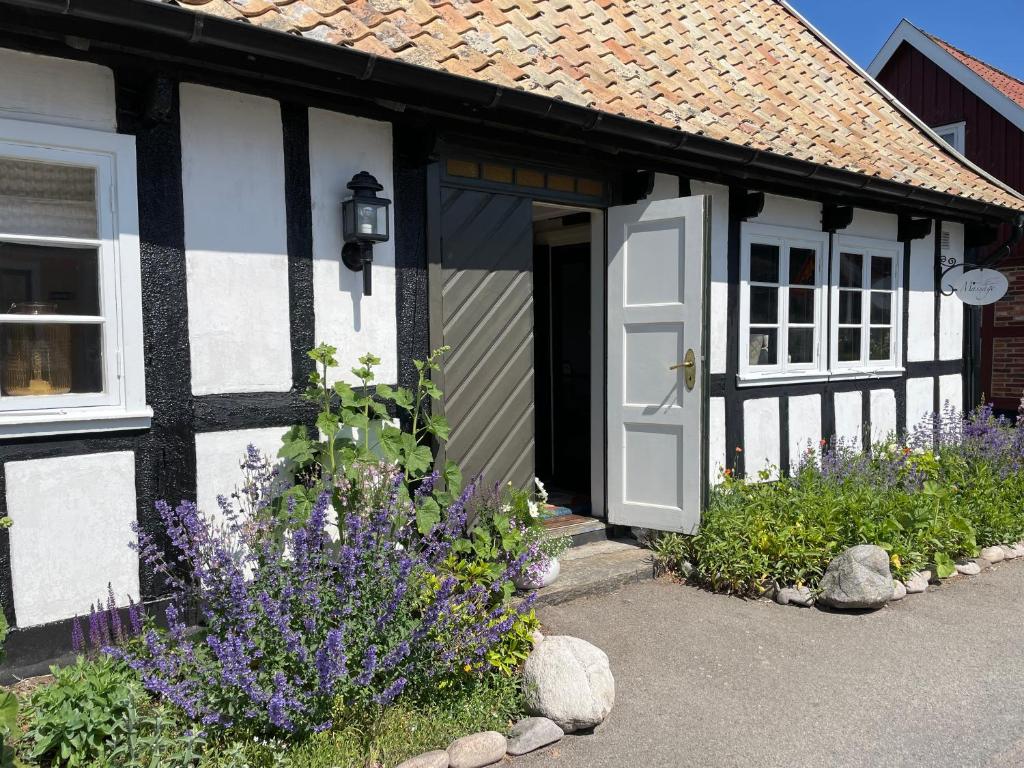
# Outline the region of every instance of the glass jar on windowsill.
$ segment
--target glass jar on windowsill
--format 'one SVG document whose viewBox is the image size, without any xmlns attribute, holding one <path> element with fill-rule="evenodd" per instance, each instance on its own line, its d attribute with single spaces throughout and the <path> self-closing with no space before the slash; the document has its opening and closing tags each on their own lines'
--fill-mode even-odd
<svg viewBox="0 0 1024 768">
<path fill-rule="evenodd" d="M 70 326 L 61 324 L 13 323 L 3 327 L 4 366 L 3 377 L 3 394 L 9 396 L 39 396 L 65 394 L 71 390 L 71 351 Z M 13 303 L 6 314 L 33 316 L 58 314 L 57 305 L 39 302 Z"/>
</svg>

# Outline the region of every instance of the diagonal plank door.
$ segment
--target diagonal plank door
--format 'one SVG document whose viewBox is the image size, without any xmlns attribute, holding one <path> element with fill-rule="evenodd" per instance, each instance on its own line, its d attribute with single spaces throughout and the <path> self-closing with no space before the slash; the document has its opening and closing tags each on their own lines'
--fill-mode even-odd
<svg viewBox="0 0 1024 768">
<path fill-rule="evenodd" d="M 441 228 L 442 233 L 440 319 L 442 343 L 453 348 L 444 361 L 444 412 L 452 427 L 445 457 L 458 463 L 467 478 L 480 473 L 487 484 L 509 482 L 524 488 L 532 479 L 534 471 L 534 363 L 533 352 L 532 207 L 529 199 L 477 191 L 443 188 L 442 193 Z"/>
</svg>

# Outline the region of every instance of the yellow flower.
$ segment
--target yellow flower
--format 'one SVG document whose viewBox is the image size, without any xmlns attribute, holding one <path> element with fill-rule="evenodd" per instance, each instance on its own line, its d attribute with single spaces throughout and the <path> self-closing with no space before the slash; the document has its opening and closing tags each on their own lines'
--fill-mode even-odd
<svg viewBox="0 0 1024 768">
<path fill-rule="evenodd" d="M 464 667 L 464 671 L 468 673 L 472 671 L 471 665 L 467 664 Z"/>
<path fill-rule="evenodd" d="M 897 567 L 897 568 L 901 567 L 901 561 L 898 555 L 894 553 L 891 557 L 890 560 L 893 566 Z"/>
</svg>

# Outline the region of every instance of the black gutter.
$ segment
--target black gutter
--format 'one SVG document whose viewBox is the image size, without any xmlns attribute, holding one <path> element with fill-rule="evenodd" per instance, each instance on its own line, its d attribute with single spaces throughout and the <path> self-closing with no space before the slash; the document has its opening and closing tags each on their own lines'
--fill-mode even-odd
<svg viewBox="0 0 1024 768">
<path fill-rule="evenodd" d="M 850 193 L 864 193 L 880 196 L 889 204 L 918 205 L 957 212 L 966 218 L 1011 221 L 1020 211 L 938 191 L 916 187 L 756 149 L 672 128 L 667 128 L 513 88 L 504 87 L 299 36 L 200 13 L 153 0 L 0 0 L 0 4 L 76 19 L 86 20 L 200 46 L 208 46 L 245 55 L 252 61 L 291 63 L 375 85 L 414 89 L 426 105 L 436 107 L 436 97 L 450 98 L 493 114 L 506 113 L 554 122 L 587 133 L 602 134 L 616 141 L 634 141 L 670 154 L 701 157 L 729 166 L 728 171 L 743 179 L 745 169 L 823 184 Z"/>
</svg>

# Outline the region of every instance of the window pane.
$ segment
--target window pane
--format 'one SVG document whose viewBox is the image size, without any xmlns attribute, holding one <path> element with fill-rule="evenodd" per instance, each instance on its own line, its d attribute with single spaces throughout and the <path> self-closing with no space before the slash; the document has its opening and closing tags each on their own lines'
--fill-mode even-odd
<svg viewBox="0 0 1024 768">
<path fill-rule="evenodd" d="M 886 360 L 890 359 L 891 343 L 890 345 L 891 333 L 890 328 L 875 328 L 870 330 L 869 347 L 869 356 L 871 360 Z"/>
<path fill-rule="evenodd" d="M 789 279 L 791 285 L 808 285 L 813 286 L 815 282 L 816 262 L 816 254 L 814 250 L 802 248 L 790 248 L 790 255 L 789 270 L 790 274 Z"/>
<path fill-rule="evenodd" d="M 814 289 L 791 288 L 789 291 L 789 321 L 792 323 L 814 323 Z"/>
<path fill-rule="evenodd" d="M 873 256 L 871 262 L 871 287 L 875 289 L 892 289 L 892 259 L 888 257 Z"/>
<path fill-rule="evenodd" d="M 790 363 L 809 363 L 813 362 L 813 352 L 814 332 L 814 328 L 797 328 L 789 330 L 788 335 L 789 348 L 788 349 L 788 357 Z"/>
<path fill-rule="evenodd" d="M 771 288 L 752 286 L 750 290 L 750 317 L 752 323 L 767 323 L 774 324 L 778 322 L 778 288 Z"/>
<path fill-rule="evenodd" d="M 0 242 L 0 313 L 12 313 L 11 306 L 35 303 L 48 305 L 47 314 L 100 315 L 98 257 L 97 250 L 89 248 L 65 248 Z"/>
<path fill-rule="evenodd" d="M 851 291 L 839 290 L 839 304 L 838 323 L 843 324 L 860 324 L 862 321 L 862 294 L 858 291 Z"/>
<path fill-rule="evenodd" d="M 0 232 L 21 234 L 94 238 L 98 237 L 96 207 L 95 169 L 0 157 Z"/>
<path fill-rule="evenodd" d="M 891 324 L 891 301 L 892 297 L 890 293 L 872 292 L 871 299 L 870 322 L 874 324 Z"/>
<path fill-rule="evenodd" d="M 838 331 L 838 360 L 845 362 L 856 361 L 860 360 L 861 356 L 860 343 L 861 345 L 861 332 L 859 328 L 840 328 Z"/>
<path fill-rule="evenodd" d="M 775 365 L 777 361 L 777 328 L 751 328 L 749 339 L 749 365 Z"/>
<path fill-rule="evenodd" d="M 750 280 L 756 282 L 779 283 L 779 276 L 780 251 L 779 246 L 755 243 L 751 245 Z"/>
<path fill-rule="evenodd" d="M 5 324 L 0 330 L 0 371 L 2 375 L 2 393 L 6 396 L 40 396 L 73 393 L 95 393 L 103 390 L 102 374 L 101 325 L 42 324 Z"/>
<path fill-rule="evenodd" d="M 855 288 L 862 287 L 863 277 L 863 258 L 861 254 L 842 253 L 840 257 L 840 270 L 839 283 L 840 287 Z"/>
</svg>

